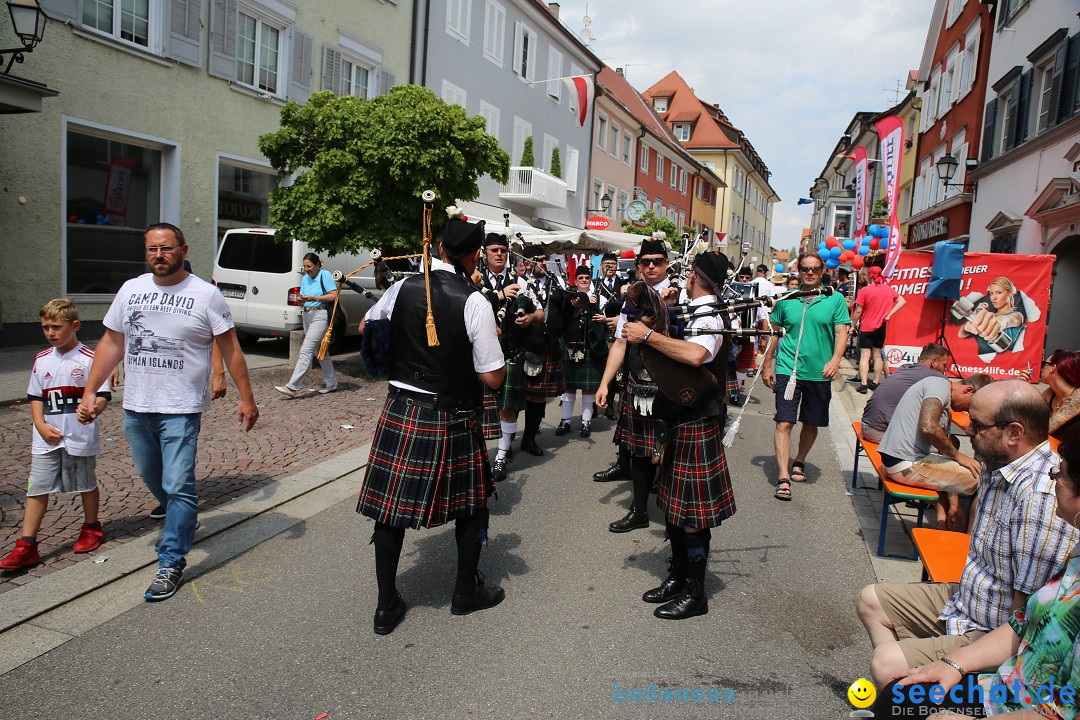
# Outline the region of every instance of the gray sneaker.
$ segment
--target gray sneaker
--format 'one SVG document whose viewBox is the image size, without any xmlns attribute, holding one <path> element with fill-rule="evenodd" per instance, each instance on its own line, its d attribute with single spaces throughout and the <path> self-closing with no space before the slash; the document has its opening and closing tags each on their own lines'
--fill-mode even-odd
<svg viewBox="0 0 1080 720">
<path fill-rule="evenodd" d="M 174 567 L 159 567 L 155 578 L 144 594 L 144 600 L 149 601 L 159 601 L 167 599 L 174 595 L 182 582 L 183 576 L 183 569 Z"/>
</svg>

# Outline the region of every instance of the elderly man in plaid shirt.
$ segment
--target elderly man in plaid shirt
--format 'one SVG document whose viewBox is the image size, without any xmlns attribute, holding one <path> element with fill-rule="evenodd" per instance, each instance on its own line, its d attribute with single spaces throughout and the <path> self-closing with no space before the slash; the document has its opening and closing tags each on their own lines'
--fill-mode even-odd
<svg viewBox="0 0 1080 720">
<path fill-rule="evenodd" d="M 1023 608 L 1029 593 L 1045 584 L 1080 537 L 1080 532 L 1055 516 L 1054 482 L 1048 477 L 1058 460 L 1047 444 L 1049 409 L 1036 389 L 1024 381 L 1006 381 L 989 384 L 975 394 L 969 411 L 971 422 L 967 430 L 976 454 L 983 463 L 967 561 L 960 583 L 877 584 L 864 588 L 857 601 L 857 611 L 874 647 L 870 674 L 879 688 L 888 684 L 898 672 L 939 660 L 1004 623 L 1014 609 Z"/>
</svg>

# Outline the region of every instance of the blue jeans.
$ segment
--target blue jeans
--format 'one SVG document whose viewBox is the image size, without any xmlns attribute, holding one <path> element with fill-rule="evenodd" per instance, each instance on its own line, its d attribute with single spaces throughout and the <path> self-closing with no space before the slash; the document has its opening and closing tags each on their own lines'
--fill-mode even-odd
<svg viewBox="0 0 1080 720">
<path fill-rule="evenodd" d="M 197 493 L 195 479 L 195 468 L 198 436 L 201 425 L 201 413 L 185 414 L 146 413 L 125 411 L 124 428 L 136 469 L 153 495 L 166 510 L 162 539 L 158 547 L 159 565 L 184 569 L 186 565 L 186 556 L 192 545 L 197 519 Z"/>
</svg>

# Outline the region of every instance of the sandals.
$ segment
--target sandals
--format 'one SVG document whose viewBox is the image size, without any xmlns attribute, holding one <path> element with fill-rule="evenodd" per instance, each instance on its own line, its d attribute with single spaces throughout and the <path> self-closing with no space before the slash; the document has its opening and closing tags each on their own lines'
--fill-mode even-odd
<svg viewBox="0 0 1080 720">
<path fill-rule="evenodd" d="M 792 497 L 791 486 L 791 481 L 787 478 L 780 478 L 777 482 L 777 487 L 774 496 L 776 499 L 784 501 L 791 501 Z"/>
<path fill-rule="evenodd" d="M 800 483 L 806 481 L 805 468 L 805 463 L 800 461 L 793 461 L 791 469 L 791 481 Z"/>
</svg>

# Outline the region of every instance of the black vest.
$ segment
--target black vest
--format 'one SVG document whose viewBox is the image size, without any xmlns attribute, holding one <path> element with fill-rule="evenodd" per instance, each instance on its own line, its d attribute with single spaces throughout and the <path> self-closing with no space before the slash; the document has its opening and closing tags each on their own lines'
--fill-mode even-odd
<svg viewBox="0 0 1080 720">
<path fill-rule="evenodd" d="M 480 407 L 483 397 L 482 384 L 475 371 L 472 355 L 472 347 L 465 324 L 464 313 L 467 299 L 476 290 L 458 275 L 433 269 L 430 273 L 431 289 L 431 303 L 439 342 L 438 346 L 428 347 L 426 328 L 426 301 L 423 274 L 403 279 L 390 319 L 392 332 L 390 380 L 405 383 L 467 406 Z"/>
</svg>

